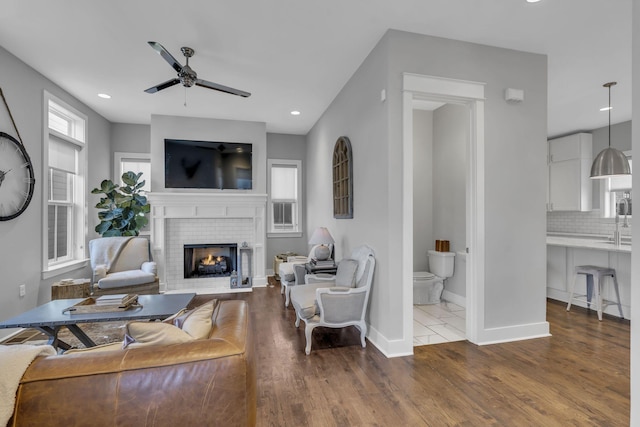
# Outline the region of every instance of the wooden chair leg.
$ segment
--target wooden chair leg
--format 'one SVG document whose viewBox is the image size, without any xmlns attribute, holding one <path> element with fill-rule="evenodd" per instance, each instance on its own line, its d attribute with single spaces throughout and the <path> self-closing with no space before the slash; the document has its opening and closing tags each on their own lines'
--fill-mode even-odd
<svg viewBox="0 0 640 427">
<path fill-rule="evenodd" d="M 305 332 L 306 344 L 305 351 L 306 355 L 309 355 L 311 350 L 312 335 L 314 327 L 316 327 L 312 324 L 306 323 Z"/>
</svg>

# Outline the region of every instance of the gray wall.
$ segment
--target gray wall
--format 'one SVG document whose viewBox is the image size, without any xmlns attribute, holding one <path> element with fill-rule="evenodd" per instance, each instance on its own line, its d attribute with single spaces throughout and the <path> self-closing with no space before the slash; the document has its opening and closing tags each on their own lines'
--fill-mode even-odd
<svg viewBox="0 0 640 427">
<path fill-rule="evenodd" d="M 113 152 L 151 153 L 151 125 L 115 123 L 111 125 L 112 144 Z M 305 170 L 304 162 L 306 150 L 305 137 L 300 135 L 278 134 L 266 134 L 266 153 L 268 159 L 290 159 L 303 161 L 303 173 Z M 303 233 L 303 237 L 295 238 L 267 238 L 266 259 L 266 269 L 272 269 L 272 261 L 275 255 L 283 252 L 292 251 L 304 254 L 308 253 L 307 236 Z M 304 186 L 305 177 L 303 175 L 303 198 L 302 202 L 303 218 L 305 205 Z M 113 153 L 110 160 L 113 162 Z"/>
<path fill-rule="evenodd" d="M 388 163 L 386 159 L 388 147 L 387 103 L 380 101 L 380 91 L 386 87 L 388 54 L 387 49 L 388 38 L 383 38 L 369 55 L 307 135 L 306 174 L 307 178 L 307 212 L 306 229 L 308 234 L 319 226 L 327 226 L 336 241 L 335 260 L 349 255 L 352 249 L 358 245 L 367 244 L 374 249 L 377 261 L 370 301 L 368 318 L 371 325 L 382 330 L 382 335 L 391 336 L 399 329 L 391 317 L 399 317 L 402 313 L 397 294 L 402 285 L 390 272 L 397 271 L 397 266 L 387 261 L 394 259 L 394 255 L 400 253 L 394 245 L 389 226 L 389 211 L 397 208 L 388 204 Z M 332 155 L 334 146 L 339 136 L 347 136 L 352 144 L 353 159 L 354 219 L 333 219 L 332 196 Z M 402 140 L 394 140 L 395 150 L 400 150 Z"/>
<path fill-rule="evenodd" d="M 307 175 L 315 178 L 308 186 L 307 230 L 320 225 L 328 226 L 337 241 L 338 258 L 355 246 L 366 243 L 374 247 L 377 261 L 368 319 L 374 333 L 390 342 L 407 339 L 403 328 L 403 284 L 398 279 L 397 258 L 403 254 L 402 221 L 402 72 L 485 82 L 485 217 L 486 247 L 477 249 L 485 251 L 485 329 L 545 322 L 546 304 L 545 274 L 546 268 L 546 135 L 547 73 L 545 56 L 390 30 L 385 35 L 341 91 L 307 136 Z M 354 220 L 336 220 L 331 217 L 331 154 L 336 138 L 347 135 L 352 142 L 354 157 Z M 524 89 L 526 102 L 516 105 L 504 102 L 504 90 L 509 87 Z M 386 101 L 380 102 L 380 91 L 386 89 Z"/>
<path fill-rule="evenodd" d="M 414 182 L 413 207 L 414 238 L 413 243 L 413 271 L 428 271 L 427 251 L 434 248 L 433 213 L 433 181 L 432 177 L 433 163 L 433 111 L 414 110 L 413 114 L 414 160 L 413 178 Z"/>
<path fill-rule="evenodd" d="M 485 140 L 484 176 L 485 180 L 485 248 L 475 248 L 485 252 L 484 330 L 504 328 L 516 325 L 536 325 L 546 322 L 546 208 L 547 56 L 390 30 L 385 36 L 389 44 L 389 78 L 387 90 L 389 109 L 389 171 L 400 171 L 402 166 L 401 150 L 392 149 L 402 137 L 401 85 L 403 72 L 445 77 L 486 83 L 484 136 Z M 390 235 L 399 243 L 390 245 L 395 249 L 401 242 L 401 204 L 402 183 L 397 174 L 389 173 L 388 205 L 395 208 L 388 218 Z M 504 101 L 505 88 L 524 89 L 525 101 L 519 104 L 511 104 Z M 399 337 L 402 327 L 399 317 L 391 310 L 389 318 L 380 319 L 395 332 L 391 337 Z M 392 309 L 397 305 L 391 302 Z"/>
<path fill-rule="evenodd" d="M 111 126 L 111 140 L 112 152 L 145 153 L 150 153 L 150 125 L 119 123 L 113 123 Z M 111 157 L 111 162 L 113 162 L 113 154 Z"/>
<path fill-rule="evenodd" d="M 469 137 L 469 110 L 462 105 L 446 104 L 433 112 L 433 128 L 434 132 L 433 143 L 433 226 L 435 239 L 450 241 L 450 251 L 454 252 L 466 250 L 466 199 L 467 149 Z M 454 267 L 454 276 L 448 279 L 445 284 L 445 290 L 464 297 L 466 293 L 465 270 L 466 264 L 456 255 Z M 432 241 L 430 249 L 435 249 Z"/>
<path fill-rule="evenodd" d="M 42 156 L 43 148 L 43 91 L 46 90 L 88 116 L 88 136 L 87 147 L 89 159 L 87 185 L 89 191 L 111 175 L 110 127 L 106 120 L 0 46 L 0 85 L 7 99 L 18 128 L 34 167 L 36 178 L 35 192 L 30 205 L 22 215 L 11 221 L 0 222 L 0 270 L 2 277 L 0 281 L 0 319 L 4 320 L 50 300 L 50 284 L 62 278 L 90 277 L 90 270 L 86 268 L 46 280 L 41 279 L 42 254 L 43 174 Z M 93 207 L 98 200 L 97 196 L 89 194 L 86 201 L 89 207 L 87 240 L 98 236 L 93 230 L 97 222 L 97 212 Z M 16 136 L 3 104 L 0 108 L 0 130 Z M 19 297 L 18 287 L 21 283 L 26 285 L 26 297 Z M 0 329 L 0 336 L 7 336 L 11 331 Z"/>
<path fill-rule="evenodd" d="M 288 252 L 295 252 L 302 255 L 307 255 L 309 250 L 308 237 L 305 231 L 305 219 L 306 193 L 305 189 L 306 175 L 306 165 L 305 161 L 306 153 L 306 137 L 301 135 L 279 134 L 268 133 L 267 136 L 267 159 L 275 159 L 298 160 L 302 161 L 302 168 L 303 174 L 301 186 L 302 190 L 302 199 L 300 202 L 302 218 L 302 223 L 301 225 L 303 232 L 301 237 L 270 237 L 267 234 L 266 263 L 266 267 L 271 270 L 274 267 L 272 262 L 276 254 Z"/>
<path fill-rule="evenodd" d="M 255 122 L 160 115 L 151 115 L 150 145 L 151 165 L 151 188 L 159 192 L 184 192 L 184 189 L 166 189 L 164 177 L 164 138 L 212 141 L 224 141 L 246 143 L 252 143 L 252 158 L 253 168 L 252 172 L 253 186 L 252 190 L 229 190 L 189 189 L 190 192 L 216 193 L 222 191 L 226 193 L 241 193 L 245 191 L 255 194 L 266 194 L 266 124 L 262 122 Z"/>
</svg>

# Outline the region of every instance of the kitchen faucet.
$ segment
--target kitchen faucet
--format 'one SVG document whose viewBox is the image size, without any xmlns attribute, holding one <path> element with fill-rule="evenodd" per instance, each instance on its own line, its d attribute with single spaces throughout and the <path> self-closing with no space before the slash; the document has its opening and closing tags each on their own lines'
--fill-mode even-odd
<svg viewBox="0 0 640 427">
<path fill-rule="evenodd" d="M 629 201 L 628 196 L 627 198 L 628 193 L 625 193 L 624 197 L 620 200 L 620 203 L 624 203 L 624 217 L 623 228 L 628 228 L 629 226 L 627 217 L 629 212 Z"/>
<path fill-rule="evenodd" d="M 622 227 L 627 229 L 629 226 L 628 222 L 629 204 L 629 193 L 625 193 L 623 197 L 618 201 L 616 201 L 615 218 L 615 229 L 613 237 L 613 243 L 617 246 L 621 244 L 621 238 L 619 228 L 619 219 L 620 215 L 619 208 L 620 204 L 624 204 L 624 221 Z"/>
</svg>

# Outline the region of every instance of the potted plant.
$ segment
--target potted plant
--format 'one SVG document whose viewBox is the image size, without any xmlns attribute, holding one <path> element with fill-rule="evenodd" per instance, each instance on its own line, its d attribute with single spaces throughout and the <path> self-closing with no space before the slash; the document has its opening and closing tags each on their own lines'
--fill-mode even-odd
<svg viewBox="0 0 640 427">
<path fill-rule="evenodd" d="M 94 188 L 91 194 L 104 194 L 95 207 L 103 210 L 97 213 L 101 221 L 94 230 L 104 237 L 117 236 L 137 236 L 142 228 L 148 223 L 148 218 L 144 215 L 150 212 L 150 206 L 142 191 L 145 181 L 140 179 L 142 172 L 137 174 L 130 171 L 122 175 L 123 186 L 114 183 L 110 180 L 103 180 L 99 188 Z"/>
</svg>

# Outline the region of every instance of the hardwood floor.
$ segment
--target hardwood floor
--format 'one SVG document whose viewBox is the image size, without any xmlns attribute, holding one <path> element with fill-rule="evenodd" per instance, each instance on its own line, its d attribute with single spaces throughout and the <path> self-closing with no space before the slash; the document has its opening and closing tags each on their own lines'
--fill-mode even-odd
<svg viewBox="0 0 640 427">
<path fill-rule="evenodd" d="M 371 344 L 362 349 L 355 329 L 338 330 L 315 328 L 311 355 L 304 355 L 304 329 L 294 327 L 295 314 L 291 308 L 285 310 L 279 286 L 256 289 L 252 293 L 235 296 L 249 301 L 254 322 L 258 360 L 258 426 L 486 426 L 628 426 L 630 407 L 630 364 L 629 322 L 608 318 L 600 323 L 595 315 L 577 307 L 566 313 L 565 304 L 549 301 L 546 307 L 553 337 L 487 346 L 477 346 L 464 341 L 416 347 L 414 356 L 387 359 Z"/>
</svg>

